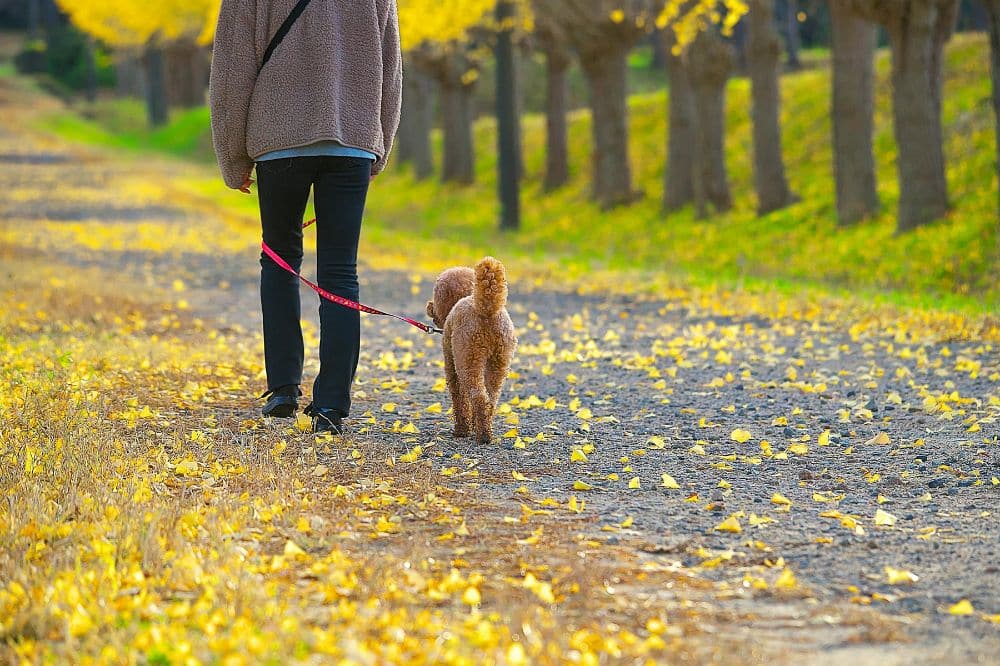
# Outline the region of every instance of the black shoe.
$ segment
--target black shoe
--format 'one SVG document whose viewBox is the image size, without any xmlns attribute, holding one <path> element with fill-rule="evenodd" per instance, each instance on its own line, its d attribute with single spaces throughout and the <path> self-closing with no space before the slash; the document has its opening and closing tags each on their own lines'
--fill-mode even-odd
<svg viewBox="0 0 1000 666">
<path fill-rule="evenodd" d="M 297 385 L 287 385 L 265 393 L 262 397 L 270 397 L 265 405 L 262 409 L 262 414 L 266 417 L 289 418 L 294 416 L 298 406 L 298 396 L 300 392 Z"/>
<path fill-rule="evenodd" d="M 312 429 L 313 433 L 328 433 L 334 435 L 343 435 L 345 431 L 341 415 L 334 410 L 326 408 L 317 408 L 310 404 L 303 413 L 312 417 Z"/>
</svg>

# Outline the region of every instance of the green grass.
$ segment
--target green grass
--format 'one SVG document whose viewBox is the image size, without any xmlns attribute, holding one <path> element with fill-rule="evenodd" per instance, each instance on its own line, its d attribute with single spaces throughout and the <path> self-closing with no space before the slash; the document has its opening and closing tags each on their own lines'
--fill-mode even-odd
<svg viewBox="0 0 1000 666">
<path fill-rule="evenodd" d="M 366 241 L 379 248 L 402 248 L 432 266 L 468 262 L 486 252 L 576 279 L 607 272 L 707 283 L 768 285 L 788 292 L 814 288 L 904 303 L 994 313 L 1000 303 L 1000 247 L 997 218 L 997 181 L 986 38 L 962 34 L 948 48 L 944 102 L 945 142 L 952 210 L 944 220 L 902 236 L 895 235 L 895 212 L 898 199 L 887 52 L 879 53 L 875 145 L 882 212 L 876 218 L 843 230 L 836 225 L 830 142 L 830 74 L 827 68 L 812 69 L 783 78 L 783 136 L 789 180 L 802 202 L 762 218 L 756 217 L 752 178 L 748 80 L 733 80 L 727 93 L 727 149 L 730 181 L 737 204 L 732 212 L 699 222 L 690 210 L 664 217 L 659 206 L 665 157 L 666 92 L 634 95 L 630 101 L 630 150 L 635 184 L 646 196 L 632 206 L 604 213 L 589 201 L 590 118 L 588 113 L 573 113 L 570 124 L 571 184 L 554 194 L 544 194 L 539 186 L 544 165 L 544 118 L 531 113 L 524 118 L 525 178 L 522 231 L 503 234 L 496 229 L 495 130 L 491 118 L 476 124 L 477 184 L 464 188 L 433 182 L 415 182 L 407 168 L 392 168 L 378 179 L 370 197 Z M 168 127 L 150 132 L 142 124 L 141 108 L 133 102 L 106 102 L 89 110 L 90 119 L 67 113 L 44 119 L 45 126 L 68 138 L 137 151 L 153 150 L 205 162 L 212 161 L 206 109 L 175 114 Z M 197 186 L 205 196 L 218 198 L 220 183 L 214 180 Z M 234 204 L 249 212 L 249 201 Z"/>
<path fill-rule="evenodd" d="M 210 116 L 207 107 L 172 112 L 169 125 L 151 130 L 145 121 L 145 108 L 141 102 L 134 100 L 102 100 L 90 105 L 85 105 L 80 112 L 59 114 L 46 118 L 43 125 L 67 139 L 133 151 L 152 151 L 183 158 L 205 161 L 213 159 L 211 136 L 208 130 Z"/>
</svg>

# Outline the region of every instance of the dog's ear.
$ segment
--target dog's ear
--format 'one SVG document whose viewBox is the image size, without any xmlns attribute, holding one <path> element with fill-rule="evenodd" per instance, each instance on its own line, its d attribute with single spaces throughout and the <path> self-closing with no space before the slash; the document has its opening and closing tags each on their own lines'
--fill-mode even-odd
<svg viewBox="0 0 1000 666">
<path fill-rule="evenodd" d="M 436 318 L 434 305 L 433 301 L 428 301 L 426 305 L 426 315 L 436 322 Z"/>
</svg>

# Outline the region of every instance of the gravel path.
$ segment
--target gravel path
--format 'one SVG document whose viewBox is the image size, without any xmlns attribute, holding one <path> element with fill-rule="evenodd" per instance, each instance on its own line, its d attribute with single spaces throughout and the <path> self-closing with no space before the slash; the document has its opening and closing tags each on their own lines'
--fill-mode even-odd
<svg viewBox="0 0 1000 666">
<path fill-rule="evenodd" d="M 949 659 L 1000 664 L 1000 625 L 981 616 L 1000 614 L 1000 444 L 1000 348 L 980 341 L 926 342 L 887 323 L 883 330 L 858 334 L 853 321 L 735 314 L 693 293 L 668 299 L 581 295 L 567 288 L 527 287 L 513 275 L 509 306 L 521 341 L 493 445 L 480 447 L 449 438 L 448 395 L 442 391 L 438 341 L 393 320 L 366 317 L 354 424 L 362 437 L 390 438 L 403 448 L 419 441 L 442 471 L 455 466 L 453 483 L 467 485 L 516 514 L 524 497 L 585 500 L 595 537 L 634 546 L 654 562 L 701 566 L 701 575 L 739 587 L 782 558 L 809 598 L 741 600 L 764 619 L 747 637 L 762 643 L 788 643 L 795 624 L 815 606 L 870 606 L 898 621 L 909 643 L 880 643 L 877 636 L 858 637 L 835 627 L 814 629 L 801 647 L 812 663 L 932 663 Z M 165 191 L 134 197 L 116 184 L 145 176 L 134 164 L 119 164 L 73 147 L 40 140 L 3 123 L 0 134 L 0 230 L 19 228 L 17 251 L 41 253 L 64 265 L 105 267 L 136 287 L 168 293 L 171 281 L 182 278 L 191 313 L 253 336 L 259 329 L 254 238 L 245 239 L 245 250 L 218 252 L 73 246 L 51 240 L 65 229 L 131 228 L 150 221 L 178 229 L 214 222 Z M 422 314 L 434 276 L 362 268 L 362 299 L 377 307 Z M 886 566 L 911 572 L 920 579 L 912 585 L 889 585 Z M 973 604 L 974 615 L 955 617 L 947 610 L 962 598 Z M 419 435 L 392 434 L 392 429 L 411 421 L 419 426 Z M 715 529 L 728 520 L 740 533 Z M 677 485 L 664 488 L 664 473 Z"/>
</svg>

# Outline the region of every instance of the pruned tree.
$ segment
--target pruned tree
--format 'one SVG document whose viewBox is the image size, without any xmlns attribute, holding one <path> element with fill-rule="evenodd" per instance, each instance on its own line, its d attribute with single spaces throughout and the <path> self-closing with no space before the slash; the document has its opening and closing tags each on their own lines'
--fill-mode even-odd
<svg viewBox="0 0 1000 666">
<path fill-rule="evenodd" d="M 479 77 L 479 63 L 477 57 L 463 44 L 446 44 L 442 45 L 430 45 L 412 53 L 414 65 L 434 80 L 440 95 L 442 118 L 443 144 L 442 181 L 469 185 L 475 181 L 473 129 L 472 125 L 474 120 L 473 93 Z"/>
<path fill-rule="evenodd" d="M 436 83 L 440 96 L 444 142 L 442 180 L 462 184 L 471 184 L 475 179 L 474 148 L 472 126 L 474 113 L 472 94 L 479 77 L 480 52 L 470 44 L 470 31 L 485 22 L 495 7 L 495 0 L 411 0 L 398 6 L 402 49 L 408 53 L 413 65 Z"/>
<path fill-rule="evenodd" d="M 785 45 L 787 53 L 787 64 L 790 70 L 795 70 L 800 69 L 802 65 L 800 58 L 801 40 L 798 17 L 798 4 L 797 0 L 783 0 L 783 8 L 782 17 L 784 20 L 784 25 Z"/>
<path fill-rule="evenodd" d="M 567 124 L 568 102 L 568 87 L 567 72 L 572 60 L 572 55 L 567 37 L 558 23 L 544 8 L 540 11 L 536 7 L 545 0 L 534 0 L 536 8 L 535 17 L 534 36 L 539 49 L 544 54 L 546 61 L 546 161 L 544 179 L 544 190 L 549 191 L 557 189 L 565 184 L 569 177 L 568 154 L 568 128 Z"/>
<path fill-rule="evenodd" d="M 781 145 L 779 72 L 781 50 L 780 39 L 775 25 L 774 0 L 750 0 L 749 25 L 747 47 L 748 66 L 752 85 L 752 126 L 754 157 L 754 178 L 758 201 L 758 214 L 762 215 L 789 206 L 795 199 L 787 183 Z"/>
<path fill-rule="evenodd" d="M 693 94 L 683 56 L 672 49 L 677 39 L 668 31 L 665 36 L 668 47 L 666 64 L 669 84 L 668 105 L 667 163 L 664 175 L 663 209 L 668 212 L 677 210 L 694 201 L 695 196 L 694 181 L 694 171 L 697 160 L 697 119 Z"/>
<path fill-rule="evenodd" d="M 418 68 L 413 66 L 411 60 L 404 65 L 405 74 L 404 78 L 403 107 L 397 141 L 397 159 L 402 163 L 412 163 L 415 178 L 422 181 L 433 174 L 433 162 L 431 146 L 431 135 L 434 119 L 434 82 Z"/>
<path fill-rule="evenodd" d="M 592 196 L 605 209 L 628 202 L 634 198 L 628 152 L 627 107 L 626 85 L 627 79 L 627 54 L 646 33 L 660 5 L 654 0 L 539 0 L 536 13 L 559 25 L 578 57 L 589 87 L 592 118 Z"/>
<path fill-rule="evenodd" d="M 949 209 L 949 202 L 944 159 L 941 111 L 943 48 L 953 32 L 960 0 L 852 0 L 851 6 L 859 15 L 882 24 L 888 35 L 892 51 L 893 114 L 898 156 L 897 163 L 900 193 L 897 232 L 904 232 L 942 217 Z"/>
<path fill-rule="evenodd" d="M 876 212 L 879 206 L 873 145 L 874 119 L 874 56 L 877 34 L 876 25 L 850 10 L 851 0 L 829 0 L 832 32 L 832 111 L 834 172 L 836 185 L 836 202 L 839 223 L 845 225 L 854 223 Z"/>
<path fill-rule="evenodd" d="M 687 67 L 692 90 L 697 123 L 695 159 L 693 178 L 695 201 L 699 217 L 707 217 L 709 204 L 718 212 L 727 211 L 732 207 L 732 197 L 728 182 L 724 148 L 725 130 L 725 92 L 726 84 L 735 66 L 735 57 L 732 47 L 723 41 L 714 30 L 706 30 L 697 36 L 687 53 Z"/>
<path fill-rule="evenodd" d="M 210 56 L 207 47 L 200 45 L 191 39 L 181 39 L 168 44 L 164 49 L 166 84 L 166 93 L 169 106 L 174 107 L 191 108 L 205 104 L 210 71 Z"/>
<path fill-rule="evenodd" d="M 722 211 L 731 205 L 725 169 L 724 146 L 724 88 L 735 61 L 733 49 L 718 40 L 717 32 L 732 37 L 748 7 L 742 0 L 707 1 L 703 0 L 670 0 L 657 18 L 656 26 L 666 28 L 665 40 L 669 53 L 667 64 L 669 83 L 668 107 L 667 162 L 664 178 L 663 209 L 669 213 L 695 200 L 699 214 L 706 217 L 709 202 Z M 697 41 L 704 42 L 692 48 Z"/>
<path fill-rule="evenodd" d="M 520 193 L 521 153 L 520 112 L 516 81 L 516 67 L 513 35 L 517 22 L 516 3 L 512 0 L 497 0 L 494 53 L 496 64 L 496 114 L 497 118 L 498 190 L 501 207 L 500 229 L 515 230 L 520 227 Z"/>
</svg>

